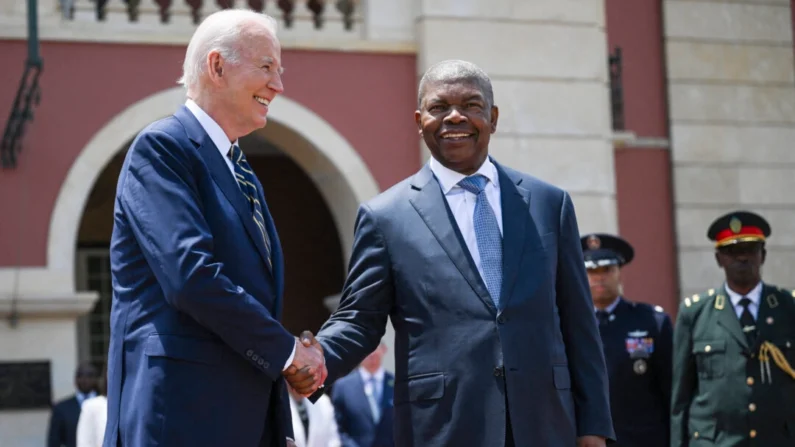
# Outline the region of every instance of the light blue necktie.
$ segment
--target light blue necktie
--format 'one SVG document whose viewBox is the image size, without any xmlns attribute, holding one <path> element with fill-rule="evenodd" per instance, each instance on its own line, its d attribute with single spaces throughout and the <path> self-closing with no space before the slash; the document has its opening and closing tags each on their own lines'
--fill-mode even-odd
<svg viewBox="0 0 795 447">
<path fill-rule="evenodd" d="M 377 424 L 380 420 L 380 397 L 376 387 L 376 382 L 375 378 L 371 376 L 366 382 L 369 386 L 369 390 L 367 389 L 365 390 L 371 410 L 374 422 Z"/>
<path fill-rule="evenodd" d="M 462 179 L 458 184 L 464 189 L 476 195 L 476 201 L 473 222 L 484 279 L 488 290 L 496 307 L 499 308 L 499 303 L 502 279 L 502 257 L 503 251 L 502 238 L 496 217 L 486 195 L 485 188 L 488 180 L 485 176 L 479 174 Z"/>
</svg>

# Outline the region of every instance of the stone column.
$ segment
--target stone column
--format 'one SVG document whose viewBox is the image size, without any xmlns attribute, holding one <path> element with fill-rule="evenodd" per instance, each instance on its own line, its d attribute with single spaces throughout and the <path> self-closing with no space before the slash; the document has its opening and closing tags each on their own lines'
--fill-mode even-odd
<svg viewBox="0 0 795 447">
<path fill-rule="evenodd" d="M 760 213 L 770 221 L 773 233 L 768 245 L 768 259 L 762 276 L 766 281 L 790 287 L 795 259 L 795 195 L 795 152 L 791 149 L 795 136 L 795 81 L 790 0 L 752 0 L 712 1 L 666 0 L 664 4 L 672 146 L 673 151 L 679 268 L 683 295 L 697 294 L 722 282 L 723 274 L 714 261 L 713 246 L 705 235 L 709 224 L 718 216 L 734 209 L 746 209 Z"/>
<path fill-rule="evenodd" d="M 548 181 L 569 191 L 574 198 L 581 231 L 617 231 L 613 150 L 607 68 L 608 64 L 603 0 L 471 0 L 466 2 L 450 0 L 417 0 L 418 75 L 433 63 L 446 59 L 464 59 L 477 64 L 489 74 L 493 82 L 496 103 L 501 110 L 497 133 L 492 138 L 490 152 L 501 163 Z"/>
</svg>

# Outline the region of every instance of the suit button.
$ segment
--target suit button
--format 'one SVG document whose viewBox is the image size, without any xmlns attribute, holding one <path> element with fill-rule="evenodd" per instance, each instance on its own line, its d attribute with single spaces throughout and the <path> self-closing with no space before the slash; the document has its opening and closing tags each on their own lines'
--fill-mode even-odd
<svg viewBox="0 0 795 447">
<path fill-rule="evenodd" d="M 259 356 L 255 354 L 252 357 L 251 355 L 252 360 L 256 362 L 259 358 Z"/>
<path fill-rule="evenodd" d="M 265 362 L 263 358 L 259 358 L 257 361 L 258 364 L 262 366 Z"/>
<path fill-rule="evenodd" d="M 749 409 L 749 411 L 754 412 L 756 409 L 757 408 L 755 404 L 754 403 L 750 403 L 748 407 Z"/>
<path fill-rule="evenodd" d="M 253 350 L 250 349 L 246 351 L 246 355 L 249 357 L 251 357 L 253 354 Z"/>
<path fill-rule="evenodd" d="M 749 432 L 749 436 L 752 438 L 754 438 L 758 435 L 757 434 L 756 430 L 752 430 Z"/>
<path fill-rule="evenodd" d="M 746 382 L 748 386 L 752 386 L 754 383 L 754 378 L 749 376 L 746 381 Z"/>
<path fill-rule="evenodd" d="M 270 366 L 269 362 L 265 361 L 265 362 L 261 364 L 262 367 L 266 369 L 268 369 Z"/>
<path fill-rule="evenodd" d="M 502 365 L 497 367 L 495 367 L 493 372 L 494 376 L 499 377 L 503 376 L 504 372 Z"/>
<path fill-rule="evenodd" d="M 499 315 L 497 319 L 497 321 L 499 324 L 503 324 L 508 320 L 503 315 Z"/>
<path fill-rule="evenodd" d="M 697 432 L 694 432 L 693 437 L 694 439 L 698 439 L 699 437 L 699 432 L 695 431 Z"/>
</svg>

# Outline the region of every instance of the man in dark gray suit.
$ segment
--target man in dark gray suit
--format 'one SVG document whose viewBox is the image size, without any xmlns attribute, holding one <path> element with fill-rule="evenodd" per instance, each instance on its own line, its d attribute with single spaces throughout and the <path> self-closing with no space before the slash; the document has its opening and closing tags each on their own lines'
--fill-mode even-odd
<svg viewBox="0 0 795 447">
<path fill-rule="evenodd" d="M 498 115 L 489 78 L 481 69 L 465 61 L 445 61 L 431 67 L 420 82 L 416 124 L 433 157 L 419 172 L 359 207 L 350 269 L 339 307 L 316 337 L 324 352 L 330 382 L 352 370 L 380 341 L 390 316 L 396 332 L 394 402 L 396 446 L 542 446 L 546 447 L 601 446 L 614 437 L 609 406 L 605 364 L 586 277 L 574 207 L 568 193 L 535 178 L 500 165 L 488 156 L 489 136 L 496 131 Z"/>
</svg>

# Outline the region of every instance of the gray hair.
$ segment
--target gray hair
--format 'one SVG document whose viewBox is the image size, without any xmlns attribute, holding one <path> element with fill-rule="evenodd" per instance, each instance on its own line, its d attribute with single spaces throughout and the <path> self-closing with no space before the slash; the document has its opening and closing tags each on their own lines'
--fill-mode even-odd
<svg viewBox="0 0 795 447">
<path fill-rule="evenodd" d="M 270 16 L 247 9 L 229 9 L 216 12 L 205 18 L 195 31 L 188 45 L 183 65 L 183 73 L 178 83 L 186 88 L 190 94 L 200 88 L 200 80 L 206 68 L 206 61 L 209 54 L 213 51 L 218 51 L 224 59 L 230 63 L 235 64 L 240 62 L 240 52 L 237 44 L 247 24 L 256 23 L 264 25 L 275 37 L 277 32 L 277 21 Z"/>
<path fill-rule="evenodd" d="M 428 68 L 420 81 L 418 91 L 418 107 L 421 107 L 422 100 L 425 93 L 426 88 L 429 83 L 440 82 L 473 81 L 478 84 L 482 92 L 489 108 L 494 105 L 493 92 L 491 81 L 486 72 L 476 65 L 470 62 L 461 60 L 446 60 L 437 63 Z"/>
</svg>

